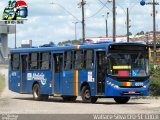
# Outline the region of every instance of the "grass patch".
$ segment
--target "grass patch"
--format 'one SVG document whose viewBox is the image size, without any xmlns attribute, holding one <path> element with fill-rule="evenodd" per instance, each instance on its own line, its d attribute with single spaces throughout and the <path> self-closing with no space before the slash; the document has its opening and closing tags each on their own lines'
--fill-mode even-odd
<svg viewBox="0 0 160 120">
<path fill-rule="evenodd" d="M 4 68 L 8 69 L 8 64 L 0 64 L 0 68 Z"/>
<path fill-rule="evenodd" d="M 0 74 L 0 95 L 3 90 L 5 86 L 5 76 Z"/>
<path fill-rule="evenodd" d="M 150 80 L 151 78 L 150 83 L 150 95 L 152 96 L 159 97 L 160 95 L 160 65 L 159 63 L 157 69 L 154 69 L 154 67 L 152 63 L 150 66 L 150 72 L 151 76 Z"/>
</svg>

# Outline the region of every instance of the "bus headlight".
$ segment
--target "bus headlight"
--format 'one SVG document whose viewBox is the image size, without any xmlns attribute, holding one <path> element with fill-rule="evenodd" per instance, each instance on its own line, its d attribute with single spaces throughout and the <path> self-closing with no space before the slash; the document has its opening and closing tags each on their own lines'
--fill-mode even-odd
<svg viewBox="0 0 160 120">
<path fill-rule="evenodd" d="M 114 86 L 115 88 L 119 88 L 119 86 L 117 85 Z"/>
<path fill-rule="evenodd" d="M 144 84 L 143 88 L 147 88 L 146 84 L 145 86 Z"/>
</svg>

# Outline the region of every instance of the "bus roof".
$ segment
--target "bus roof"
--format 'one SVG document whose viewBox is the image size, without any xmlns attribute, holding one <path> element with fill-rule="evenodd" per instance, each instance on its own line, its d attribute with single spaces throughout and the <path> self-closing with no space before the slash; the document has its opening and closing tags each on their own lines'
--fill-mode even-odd
<svg viewBox="0 0 160 120">
<path fill-rule="evenodd" d="M 102 42 L 104 43 L 100 42 L 102 43 L 85 43 L 77 45 L 73 45 L 61 46 L 55 46 L 51 45 L 51 47 L 47 46 L 47 48 L 44 44 L 44 48 L 42 45 L 42 47 L 26 48 L 19 48 L 13 49 L 9 52 L 12 53 L 17 53 L 22 52 L 26 53 L 31 52 L 46 51 L 56 51 L 71 50 L 86 49 L 106 49 L 111 45 L 139 45 L 146 46 L 145 44 L 137 43 L 129 43 L 125 42 L 121 43 L 107 42 Z"/>
</svg>

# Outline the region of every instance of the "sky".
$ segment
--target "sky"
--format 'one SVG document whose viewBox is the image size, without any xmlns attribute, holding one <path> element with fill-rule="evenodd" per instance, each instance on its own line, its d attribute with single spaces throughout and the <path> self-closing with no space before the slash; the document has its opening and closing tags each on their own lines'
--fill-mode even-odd
<svg viewBox="0 0 160 120">
<path fill-rule="evenodd" d="M 82 10 L 78 4 L 82 1 L 80 0 L 26 0 L 28 7 L 28 20 L 22 25 L 17 25 L 17 46 L 21 47 L 20 46 L 22 40 L 32 40 L 35 47 L 40 45 L 47 44 L 51 41 L 55 43 L 61 42 L 67 40 L 73 40 L 75 37 L 75 24 L 72 22 L 79 22 L 77 25 L 77 37 L 78 39 L 82 38 L 82 26 L 81 21 L 82 17 L 81 12 Z M 126 35 L 126 30 L 127 32 L 125 21 L 126 23 L 126 11 L 129 7 L 130 26 L 131 24 L 130 31 L 133 35 L 143 30 L 145 32 L 153 30 L 153 17 L 151 16 L 152 10 L 152 5 L 141 6 L 140 3 L 141 0 L 116 0 L 116 35 Z M 106 15 L 109 11 L 108 22 L 108 32 L 109 36 L 112 36 L 112 3 L 106 2 L 109 0 L 86 0 L 85 11 L 86 34 L 86 38 L 91 37 L 100 37 L 105 36 L 105 18 L 103 15 L 107 16 Z M 160 32 L 160 0 L 156 0 L 159 2 L 159 5 L 156 5 L 157 14 L 156 15 L 156 27 Z M 9 0 L 0 0 L 0 14 L 1 16 L 3 11 Z M 9 41 L 8 43 L 10 48 L 14 48 L 15 35 L 9 35 Z M 152 0 L 144 0 L 147 2 L 152 2 Z M 53 2 L 55 4 L 49 4 Z"/>
</svg>

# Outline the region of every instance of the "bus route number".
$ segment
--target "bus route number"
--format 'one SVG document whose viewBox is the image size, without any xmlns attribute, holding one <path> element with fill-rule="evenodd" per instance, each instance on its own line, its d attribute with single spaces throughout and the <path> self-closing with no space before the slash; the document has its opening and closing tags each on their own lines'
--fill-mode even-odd
<svg viewBox="0 0 160 120">
<path fill-rule="evenodd" d="M 135 86 L 144 86 L 143 82 L 137 82 L 136 81 Z"/>
</svg>

